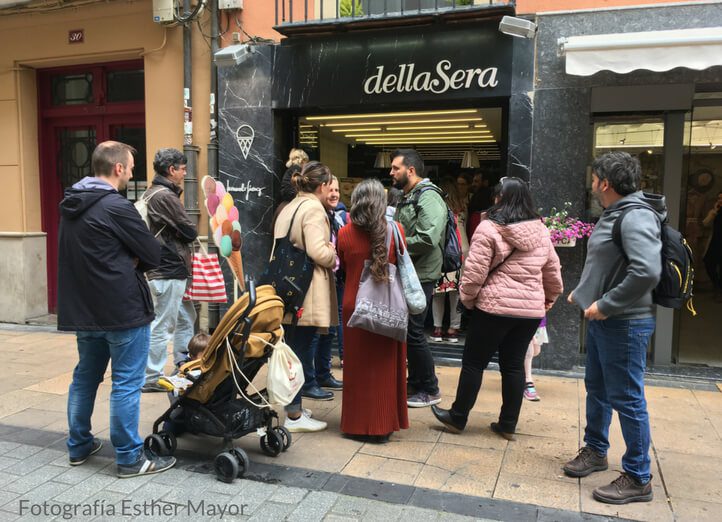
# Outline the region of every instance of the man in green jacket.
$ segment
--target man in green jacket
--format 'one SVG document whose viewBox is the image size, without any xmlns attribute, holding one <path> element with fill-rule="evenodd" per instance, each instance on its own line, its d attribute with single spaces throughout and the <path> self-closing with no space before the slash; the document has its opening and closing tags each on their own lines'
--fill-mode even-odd
<svg viewBox="0 0 722 522">
<path fill-rule="evenodd" d="M 396 211 L 395 218 L 403 227 L 406 236 L 407 248 L 426 296 L 428 310 L 434 286 L 442 274 L 443 244 L 447 218 L 447 206 L 440 194 L 441 192 L 430 180 L 423 178 L 424 163 L 418 152 L 412 149 L 401 149 L 394 152 L 390 174 L 395 188 L 403 190 L 404 196 Z M 439 403 L 441 399 L 433 359 L 424 330 L 426 311 L 416 315 L 410 315 L 407 336 L 408 381 L 408 407 L 424 407 Z"/>
</svg>

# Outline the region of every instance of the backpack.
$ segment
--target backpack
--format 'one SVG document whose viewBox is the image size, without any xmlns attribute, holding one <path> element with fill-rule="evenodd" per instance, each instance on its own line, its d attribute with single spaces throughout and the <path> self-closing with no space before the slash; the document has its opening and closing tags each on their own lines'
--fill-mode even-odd
<svg viewBox="0 0 722 522">
<path fill-rule="evenodd" d="M 456 272 L 462 268 L 462 250 L 460 238 L 457 229 L 457 224 L 456 217 L 445 201 L 445 193 L 434 185 L 430 186 L 421 188 L 416 194 L 411 202 L 414 206 L 415 211 L 418 215 L 419 202 L 421 195 L 425 192 L 431 190 L 440 195 L 446 204 L 447 216 L 444 241 L 441 247 L 443 256 L 442 267 L 442 273 Z"/>
<path fill-rule="evenodd" d="M 693 301 L 694 265 L 693 254 L 691 249 L 683 235 L 666 221 L 662 223 L 660 219 L 662 248 L 661 254 L 662 262 L 662 271 L 660 281 L 653 291 L 653 302 L 663 307 L 679 309 L 686 303 L 686 307 L 693 315 L 697 313 L 694 308 Z M 628 261 L 623 249 L 621 233 L 621 227 L 624 217 L 629 211 L 639 208 L 652 210 L 642 205 L 634 205 L 624 209 L 613 225 L 612 236 L 613 242 L 622 252 Z"/>
<path fill-rule="evenodd" d="M 158 193 L 162 190 L 169 190 L 164 188 L 152 193 L 146 197 L 147 191 L 143 193 L 139 199 L 134 203 L 136 209 L 149 230 L 151 230 L 150 221 L 148 214 L 148 202 Z M 156 235 L 156 238 L 165 228 L 165 224 L 159 231 Z"/>
</svg>

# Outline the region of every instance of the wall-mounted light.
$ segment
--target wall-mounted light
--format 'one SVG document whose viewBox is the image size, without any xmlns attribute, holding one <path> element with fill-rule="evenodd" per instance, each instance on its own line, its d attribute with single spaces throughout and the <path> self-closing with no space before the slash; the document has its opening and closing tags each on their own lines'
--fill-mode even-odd
<svg viewBox="0 0 722 522">
<path fill-rule="evenodd" d="M 387 169 L 391 167 L 391 161 L 390 156 L 388 152 L 382 150 L 377 153 L 374 165 L 374 168 L 381 169 Z"/>
<path fill-rule="evenodd" d="M 499 31 L 507 35 L 522 38 L 533 39 L 537 29 L 537 24 L 528 20 L 521 18 L 509 16 L 504 16 L 499 25 Z"/>
</svg>

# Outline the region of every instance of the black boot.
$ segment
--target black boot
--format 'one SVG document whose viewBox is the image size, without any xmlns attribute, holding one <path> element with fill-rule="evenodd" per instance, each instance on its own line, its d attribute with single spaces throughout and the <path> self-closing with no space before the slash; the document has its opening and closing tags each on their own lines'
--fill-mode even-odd
<svg viewBox="0 0 722 522">
<path fill-rule="evenodd" d="M 460 418 L 452 413 L 451 410 L 446 410 L 432 404 L 431 408 L 434 415 L 450 432 L 459 434 L 465 429 L 466 420 Z"/>
</svg>

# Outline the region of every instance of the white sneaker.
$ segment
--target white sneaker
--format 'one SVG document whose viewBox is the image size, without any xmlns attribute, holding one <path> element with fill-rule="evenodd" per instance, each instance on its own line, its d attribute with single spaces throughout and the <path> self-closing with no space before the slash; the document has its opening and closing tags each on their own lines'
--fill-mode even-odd
<svg viewBox="0 0 722 522">
<path fill-rule="evenodd" d="M 285 428 L 289 430 L 289 432 L 295 433 L 300 432 L 316 432 L 325 430 L 327 427 L 327 423 L 319 420 L 313 419 L 307 416 L 304 411 L 299 418 L 294 420 L 287 416 L 284 424 Z"/>
</svg>

